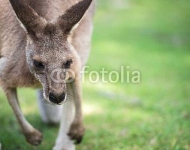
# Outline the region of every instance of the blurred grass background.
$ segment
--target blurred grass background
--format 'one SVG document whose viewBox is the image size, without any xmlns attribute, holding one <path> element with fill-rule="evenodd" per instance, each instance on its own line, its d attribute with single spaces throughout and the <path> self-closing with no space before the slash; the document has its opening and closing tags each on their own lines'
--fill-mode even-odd
<svg viewBox="0 0 190 150">
<path fill-rule="evenodd" d="M 95 84 L 86 81 L 83 85 L 84 113 L 86 132 L 83 143 L 76 148 L 79 150 L 190 150 L 190 57 L 190 0 L 105 0 L 97 2 L 97 9 L 94 22 L 95 25 L 92 46 L 92 50 L 88 65 L 88 71 L 98 70 L 99 71 L 104 67 L 107 71 L 120 70 L 120 66 L 131 66 L 128 70 L 131 76 L 132 71 L 137 70 L 141 72 L 141 83 L 137 84 L 129 83 L 126 80 L 123 84 L 119 82 L 114 84 L 108 83 L 104 84 L 100 82 Z M 42 144 L 38 147 L 33 147 L 26 143 L 10 107 L 3 93 L 0 94 L 0 141 L 5 150 L 50 150 L 54 145 L 58 130 L 58 127 L 51 127 L 41 122 L 37 107 L 35 91 L 30 89 L 21 89 L 19 92 L 19 97 L 24 114 L 31 124 L 42 131 L 44 138 Z"/>
</svg>

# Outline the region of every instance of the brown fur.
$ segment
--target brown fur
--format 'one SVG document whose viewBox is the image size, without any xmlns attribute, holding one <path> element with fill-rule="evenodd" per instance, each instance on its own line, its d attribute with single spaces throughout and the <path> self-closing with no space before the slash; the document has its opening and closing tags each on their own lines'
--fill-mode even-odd
<svg viewBox="0 0 190 150">
<path fill-rule="evenodd" d="M 59 95 L 62 93 L 67 93 L 67 85 L 64 83 L 54 83 L 50 77 L 51 72 L 55 69 L 61 69 L 65 67 L 63 66 L 69 59 L 73 61 L 70 68 L 75 71 L 76 77 L 80 78 L 80 73 L 81 67 L 85 64 L 89 54 L 92 29 L 92 22 L 94 7 L 93 3 L 89 9 L 88 8 L 92 0 L 45 0 L 9 0 L 0 0 L 0 59 L 0 83 L 4 91 L 5 91 L 10 104 L 21 126 L 23 132 L 26 138 L 31 144 L 38 145 L 41 140 L 41 134 L 33 128 L 27 125 L 15 101 L 17 101 L 16 90 L 17 87 L 43 87 L 44 97 L 50 104 L 49 96 L 50 92 Z M 82 123 L 81 102 L 81 87 L 79 79 L 76 79 L 71 85 L 75 100 L 76 114 L 73 124 L 69 133 L 71 137 L 80 141 L 84 131 Z M 43 70 L 37 70 L 34 65 L 34 61 L 42 62 L 45 67 Z M 79 22 L 77 28 L 72 28 Z M 74 127 L 76 131 L 72 131 Z"/>
<path fill-rule="evenodd" d="M 30 72 L 26 62 L 25 50 L 26 46 L 26 40 L 27 40 L 25 32 L 20 25 L 8 0 L 0 0 L 1 5 L 0 6 L 0 25 L 1 45 L 0 56 L 8 58 L 10 61 L 7 62 L 6 66 L 3 71 L 3 75 L 1 75 L 2 84 L 5 89 L 11 87 L 21 87 L 25 86 L 29 87 L 34 85 L 38 85 L 38 81 L 35 81 L 34 77 Z M 80 58 L 81 58 L 82 64 L 85 64 L 89 52 L 90 42 L 89 44 L 91 32 L 89 28 L 91 28 L 93 11 L 93 7 L 92 7 L 81 21 L 77 29 L 74 30 L 70 36 L 72 40 L 71 42 Z M 49 21 L 54 20 L 62 14 L 70 7 L 78 1 L 72 1 L 62 0 L 58 0 L 53 3 L 53 2 L 49 0 L 43 1 L 35 1 L 29 0 L 25 2 L 27 2 L 34 7 L 36 6 L 35 10 L 38 14 L 44 18 Z M 51 10 L 47 9 L 52 5 L 55 6 L 51 8 Z M 87 41 L 83 43 L 86 39 Z"/>
</svg>

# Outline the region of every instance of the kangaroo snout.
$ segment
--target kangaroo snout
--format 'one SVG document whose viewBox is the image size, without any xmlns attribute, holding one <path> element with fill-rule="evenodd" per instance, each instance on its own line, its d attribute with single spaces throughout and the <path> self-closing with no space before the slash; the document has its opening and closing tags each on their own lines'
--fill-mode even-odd
<svg viewBox="0 0 190 150">
<path fill-rule="evenodd" d="M 54 103 L 56 104 L 60 104 L 65 100 L 66 96 L 65 92 L 61 94 L 57 94 L 52 92 L 50 92 L 49 96 L 49 100 Z"/>
</svg>

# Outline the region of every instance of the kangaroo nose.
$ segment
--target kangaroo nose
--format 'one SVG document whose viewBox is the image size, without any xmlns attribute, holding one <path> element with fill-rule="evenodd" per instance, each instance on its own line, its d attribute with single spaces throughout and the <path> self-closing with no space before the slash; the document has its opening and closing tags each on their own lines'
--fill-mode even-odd
<svg viewBox="0 0 190 150">
<path fill-rule="evenodd" d="M 49 100 L 54 103 L 59 104 L 64 101 L 65 97 L 65 93 L 61 94 L 62 95 L 57 95 L 53 93 L 50 93 L 49 96 Z"/>
</svg>

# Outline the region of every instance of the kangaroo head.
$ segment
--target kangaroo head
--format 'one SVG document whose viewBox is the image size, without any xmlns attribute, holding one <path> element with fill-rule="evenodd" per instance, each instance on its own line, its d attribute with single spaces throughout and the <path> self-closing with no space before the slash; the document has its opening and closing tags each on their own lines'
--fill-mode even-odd
<svg viewBox="0 0 190 150">
<path fill-rule="evenodd" d="M 43 89 L 44 93 L 44 97 L 48 102 L 56 104 L 61 104 L 65 99 L 67 94 L 66 89 L 66 84 L 68 79 L 67 74 L 67 70 L 71 69 L 74 73 L 79 74 L 80 68 L 80 61 L 76 52 L 71 45 L 68 40 L 69 34 L 74 26 L 79 22 L 88 8 L 92 1 L 93 0 L 83 0 L 73 6 L 65 12 L 62 16 L 58 17 L 56 21 L 48 22 L 43 18 L 36 13 L 33 9 L 21 0 L 9 0 L 15 12 L 18 19 L 25 30 L 27 34 L 26 54 L 28 66 L 32 74 L 41 82 Z"/>
</svg>

